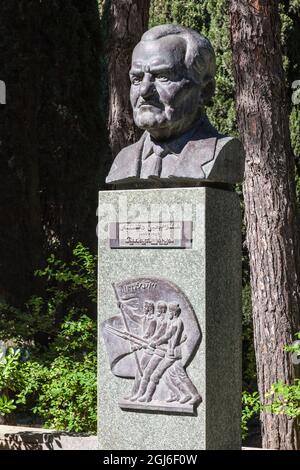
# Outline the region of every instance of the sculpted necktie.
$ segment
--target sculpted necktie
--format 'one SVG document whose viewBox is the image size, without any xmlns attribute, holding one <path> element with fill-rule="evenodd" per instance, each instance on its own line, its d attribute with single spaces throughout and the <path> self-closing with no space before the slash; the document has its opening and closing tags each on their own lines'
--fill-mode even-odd
<svg viewBox="0 0 300 470">
<path fill-rule="evenodd" d="M 153 148 L 152 149 L 153 153 L 151 156 L 151 163 L 152 161 L 151 169 L 149 169 L 149 175 L 152 176 L 160 176 L 162 168 L 162 160 L 165 155 L 167 155 L 167 150 L 162 147 L 158 145 L 153 144 Z"/>
</svg>

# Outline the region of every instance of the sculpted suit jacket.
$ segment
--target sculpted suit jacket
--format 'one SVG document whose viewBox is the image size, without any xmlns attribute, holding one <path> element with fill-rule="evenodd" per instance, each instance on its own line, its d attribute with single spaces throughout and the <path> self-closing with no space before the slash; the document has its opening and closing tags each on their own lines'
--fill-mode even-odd
<svg viewBox="0 0 300 470">
<path fill-rule="evenodd" d="M 242 182 L 244 170 L 244 154 L 241 142 L 236 138 L 222 136 L 212 125 L 206 117 L 192 135 L 184 144 L 178 159 L 178 163 L 167 178 L 151 177 L 146 179 L 167 184 L 186 182 L 191 184 L 199 182 L 205 182 L 231 184 Z M 146 181 L 140 178 L 144 143 L 148 133 L 146 130 L 139 141 L 125 148 L 116 156 L 109 173 L 106 179 L 106 183 L 113 184 L 127 184 L 132 182 L 136 183 Z"/>
</svg>

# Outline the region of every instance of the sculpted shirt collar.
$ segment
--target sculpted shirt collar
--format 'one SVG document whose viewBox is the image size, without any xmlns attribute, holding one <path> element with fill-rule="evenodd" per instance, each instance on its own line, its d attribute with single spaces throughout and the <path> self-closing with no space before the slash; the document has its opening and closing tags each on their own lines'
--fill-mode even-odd
<svg viewBox="0 0 300 470">
<path fill-rule="evenodd" d="M 142 160 L 146 160 L 148 157 L 154 153 L 158 156 L 162 158 L 169 154 L 172 154 L 176 156 L 179 156 L 187 143 L 189 142 L 196 131 L 202 125 L 204 121 L 204 117 L 200 118 L 202 119 L 196 121 L 192 128 L 187 131 L 179 137 L 162 142 L 156 141 L 146 130 L 146 138 L 145 138 L 142 156 Z"/>
</svg>

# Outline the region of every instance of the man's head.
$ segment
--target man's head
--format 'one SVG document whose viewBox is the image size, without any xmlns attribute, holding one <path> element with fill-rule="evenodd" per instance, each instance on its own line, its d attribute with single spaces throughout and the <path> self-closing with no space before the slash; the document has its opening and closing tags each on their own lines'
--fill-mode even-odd
<svg viewBox="0 0 300 470">
<path fill-rule="evenodd" d="M 134 49 L 130 73 L 131 85 L 131 91 L 130 96 L 136 125 L 143 129 L 147 129 L 154 138 L 162 140 L 177 136 L 187 131 L 202 113 L 205 105 L 212 97 L 215 87 L 215 57 L 213 49 L 209 41 L 194 31 L 177 25 L 163 25 L 152 28 L 143 35 L 141 41 Z"/>
<path fill-rule="evenodd" d="M 179 316 L 181 313 L 181 309 L 179 304 L 173 303 L 169 303 L 168 308 L 169 318 L 171 319 L 179 317 Z"/>
<path fill-rule="evenodd" d="M 144 315 L 148 316 L 152 316 L 154 313 L 154 302 L 145 300 L 147 301 L 144 302 L 143 309 Z"/>
<path fill-rule="evenodd" d="M 156 312 L 157 317 L 164 317 L 166 312 L 167 312 L 167 305 L 164 301 L 160 301 L 157 303 L 157 307 Z"/>
</svg>

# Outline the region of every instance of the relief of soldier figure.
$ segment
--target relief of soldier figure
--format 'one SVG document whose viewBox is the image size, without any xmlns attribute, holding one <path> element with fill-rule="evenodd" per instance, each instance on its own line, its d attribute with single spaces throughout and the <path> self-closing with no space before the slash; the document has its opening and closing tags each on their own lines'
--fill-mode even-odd
<svg viewBox="0 0 300 470">
<path fill-rule="evenodd" d="M 194 324 L 191 329 L 191 320 L 193 312 L 189 303 L 183 293 L 181 293 L 182 299 L 167 301 L 161 299 L 151 300 L 143 293 L 120 297 L 117 287 L 114 286 L 118 301 L 118 305 L 121 314 L 105 321 L 102 326 L 103 335 L 110 360 L 110 365 L 113 373 L 118 376 L 135 378 L 131 392 L 122 402 L 122 407 L 134 409 L 143 409 L 156 404 L 158 409 L 167 409 L 171 406 L 173 410 L 178 406 L 178 411 L 183 411 L 188 408 L 192 409 L 201 402 L 200 394 L 190 378 L 185 367 L 187 360 L 197 345 L 201 333 L 194 317 Z M 155 293 L 156 297 L 162 289 L 161 288 Z M 161 280 L 160 284 L 167 284 Z"/>
</svg>

